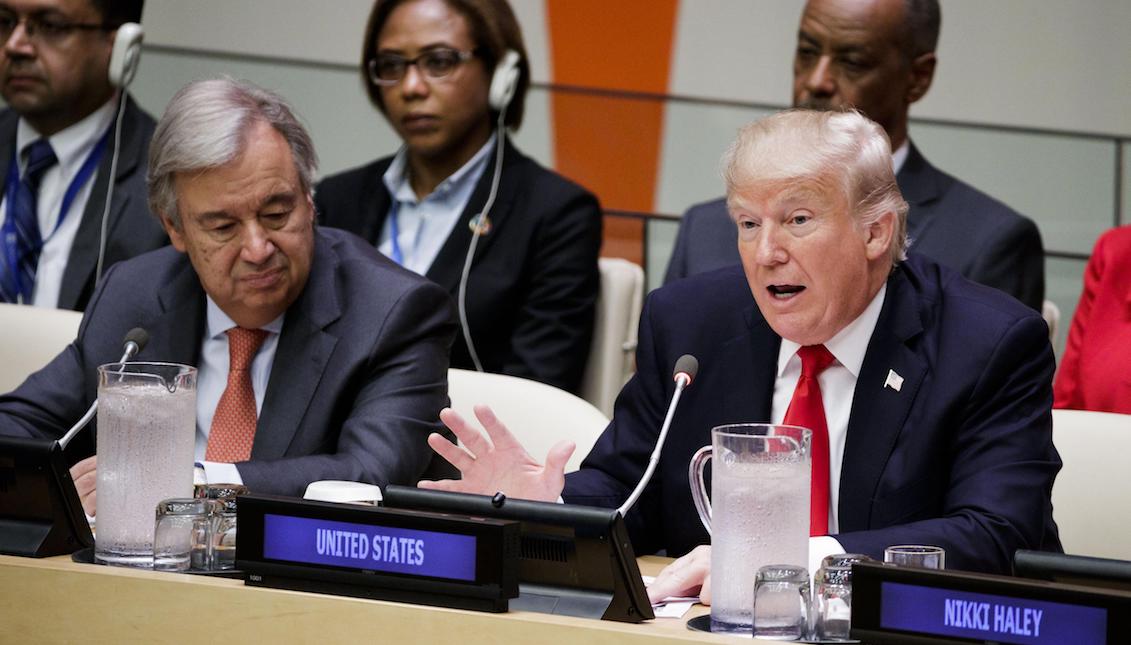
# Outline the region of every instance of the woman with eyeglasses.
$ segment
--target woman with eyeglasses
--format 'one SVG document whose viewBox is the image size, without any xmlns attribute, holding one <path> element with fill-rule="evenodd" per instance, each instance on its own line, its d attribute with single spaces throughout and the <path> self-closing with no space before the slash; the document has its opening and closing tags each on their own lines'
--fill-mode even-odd
<svg viewBox="0 0 1131 645">
<path fill-rule="evenodd" d="M 370 99 L 404 142 L 397 154 L 325 179 L 316 190 L 316 204 L 322 223 L 361 234 L 392 260 L 450 289 L 463 327 L 452 349 L 452 366 L 529 377 L 576 393 L 579 389 L 591 341 L 599 282 L 597 260 L 601 239 L 601 211 L 594 195 L 518 152 L 505 133 L 520 127 L 530 72 L 518 23 L 509 5 L 502 0 L 378 0 L 370 13 L 362 53 L 362 77 Z"/>
</svg>

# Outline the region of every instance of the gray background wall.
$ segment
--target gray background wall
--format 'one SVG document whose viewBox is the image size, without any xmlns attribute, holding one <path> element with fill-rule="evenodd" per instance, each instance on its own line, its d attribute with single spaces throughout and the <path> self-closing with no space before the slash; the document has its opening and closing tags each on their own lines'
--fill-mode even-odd
<svg viewBox="0 0 1131 645">
<path fill-rule="evenodd" d="M 1085 258 L 1101 231 L 1131 219 L 1131 9 L 1128 0 L 993 0 L 944 0 L 938 71 L 931 93 L 913 109 L 912 137 L 932 162 L 1024 212 L 1039 223 L 1049 255 L 1046 264 L 1048 295 L 1063 311 L 1059 348 L 1079 295 Z M 252 80 L 290 98 L 310 125 L 327 174 L 394 152 L 398 140 L 369 105 L 360 86 L 356 65 L 370 0 L 311 2 L 300 0 L 148 0 L 145 13 L 146 47 L 133 92 L 156 117 L 177 88 L 192 79 L 223 73 Z M 722 194 L 716 160 L 739 125 L 789 103 L 790 65 L 802 0 L 681 0 L 678 14 L 654 209 L 664 213 L 681 213 L 688 205 Z M 518 146 L 550 167 L 554 165 L 549 48 L 544 0 L 511 0 L 524 30 L 536 85 L 529 96 L 526 122 L 517 137 Z M 647 267 L 651 286 L 659 283 L 676 227 L 673 221 L 649 223 Z M 632 25 L 625 25 L 625 38 L 632 38 Z"/>
</svg>

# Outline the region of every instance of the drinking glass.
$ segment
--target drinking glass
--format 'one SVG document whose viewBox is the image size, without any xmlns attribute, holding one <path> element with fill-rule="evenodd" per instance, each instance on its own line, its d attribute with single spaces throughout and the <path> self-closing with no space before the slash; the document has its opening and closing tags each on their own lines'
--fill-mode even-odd
<svg viewBox="0 0 1131 645">
<path fill-rule="evenodd" d="M 216 571 L 235 569 L 235 551 L 237 535 L 237 517 L 236 513 L 238 496 L 248 492 L 247 487 L 239 484 L 220 483 L 196 485 L 196 497 L 206 499 L 214 500 L 220 504 L 214 527 L 209 569 Z"/>
<path fill-rule="evenodd" d="M 850 639 L 851 611 L 851 566 L 837 565 L 821 566 L 815 583 L 814 636 L 818 641 L 844 641 Z"/>
<path fill-rule="evenodd" d="M 814 577 L 814 589 L 812 605 L 812 626 L 811 631 L 814 637 L 826 640 L 847 640 L 851 613 L 851 566 L 858 562 L 875 562 L 873 558 L 864 554 L 841 553 L 826 556 Z M 826 575 L 827 569 L 836 569 L 832 574 Z"/>
<path fill-rule="evenodd" d="M 755 577 L 753 611 L 753 637 L 775 640 L 798 640 L 808 636 L 810 595 L 810 583 L 808 571 L 803 567 L 791 565 L 766 565 L 759 569 Z"/>
<path fill-rule="evenodd" d="M 711 570 L 712 586 L 711 631 L 747 634 L 752 632 L 753 583 L 758 567 L 775 563 L 805 567 L 808 560 L 811 431 L 800 427 L 765 424 L 737 424 L 717 427 L 711 430 L 712 444 L 696 452 L 688 468 L 693 499 L 701 520 L 711 535 Z M 711 481 L 712 497 L 707 497 L 704 470 L 709 460 L 712 464 Z"/>
<path fill-rule="evenodd" d="M 154 509 L 160 500 L 192 496 L 197 368 L 178 364 L 134 362 L 108 364 L 99 367 L 97 430 L 97 525 L 95 555 L 97 561 L 108 564 L 149 568 L 153 565 Z"/>
<path fill-rule="evenodd" d="M 896 545 L 885 548 L 884 562 L 904 567 L 931 569 L 945 569 L 945 550 L 939 546 L 921 545 Z"/>
<path fill-rule="evenodd" d="M 161 501 L 157 506 L 153 542 L 153 569 L 163 571 L 210 570 L 212 561 L 212 545 L 216 520 L 222 509 L 221 503 L 215 500 L 192 498 L 173 498 Z"/>
</svg>

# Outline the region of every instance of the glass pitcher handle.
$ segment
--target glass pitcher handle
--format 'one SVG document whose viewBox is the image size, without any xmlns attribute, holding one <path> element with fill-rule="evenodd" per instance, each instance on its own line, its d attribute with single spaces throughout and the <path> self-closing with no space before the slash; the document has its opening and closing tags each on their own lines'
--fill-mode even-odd
<svg viewBox="0 0 1131 645">
<path fill-rule="evenodd" d="M 711 535 L 711 507 L 710 500 L 706 492 L 706 486 L 703 474 L 706 464 L 712 457 L 712 446 L 708 445 L 701 448 L 695 453 L 690 461 L 688 475 L 693 501 L 700 518 L 708 534 Z"/>
</svg>

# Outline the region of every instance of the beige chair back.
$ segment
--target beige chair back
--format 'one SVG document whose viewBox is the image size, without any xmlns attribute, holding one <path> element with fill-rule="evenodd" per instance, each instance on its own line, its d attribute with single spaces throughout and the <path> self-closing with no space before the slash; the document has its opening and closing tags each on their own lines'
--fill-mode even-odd
<svg viewBox="0 0 1131 645">
<path fill-rule="evenodd" d="M 1131 500 L 1127 492 L 1127 464 L 1131 449 L 1131 415 L 1086 411 L 1053 409 L 1053 439 L 1064 465 L 1055 482 L 1052 495 L 1054 515 L 1065 552 L 1071 554 L 1131 560 Z"/>
<path fill-rule="evenodd" d="M 76 338 L 82 314 L 75 311 L 0 303 L 0 326 L 4 340 L 0 344 L 0 392 L 9 392 L 21 384 L 29 375 L 45 366 L 70 343 Z"/>
<path fill-rule="evenodd" d="M 568 392 L 536 381 L 505 375 L 478 372 L 452 368 L 448 373 L 451 407 L 466 419 L 478 424 L 472 407 L 479 404 L 488 405 L 535 459 L 543 461 L 550 448 L 563 439 L 573 440 L 577 447 L 566 468 L 567 472 L 576 470 L 609 421 L 608 417 L 590 403 Z"/>
<path fill-rule="evenodd" d="M 1057 340 L 1057 336 L 1061 314 L 1059 307 L 1052 300 L 1044 300 L 1042 307 L 1042 315 L 1049 329 L 1049 339 L 1051 344 L 1055 347 Z"/>
<path fill-rule="evenodd" d="M 599 258 L 601 284 L 597 307 L 593 340 L 582 384 L 582 397 L 608 416 L 612 415 L 615 398 L 634 370 L 633 359 L 637 341 L 637 332 L 644 294 L 644 273 L 641 267 L 629 261 L 617 258 Z"/>
</svg>

